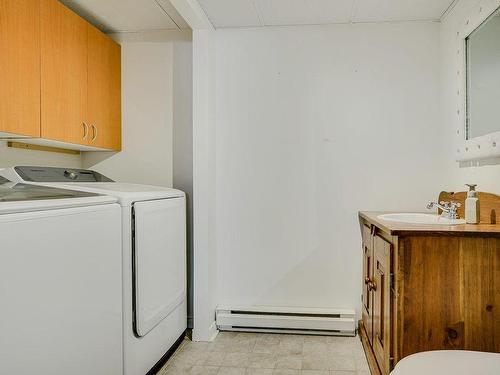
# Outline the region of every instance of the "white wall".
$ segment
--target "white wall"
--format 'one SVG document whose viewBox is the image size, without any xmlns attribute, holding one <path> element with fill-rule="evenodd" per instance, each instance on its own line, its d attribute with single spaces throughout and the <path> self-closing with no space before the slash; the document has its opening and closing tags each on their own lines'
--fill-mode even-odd
<svg viewBox="0 0 500 375">
<path fill-rule="evenodd" d="M 193 89 L 192 71 L 193 67 L 192 60 L 192 43 L 190 39 L 189 41 L 180 41 L 174 42 L 173 75 L 173 105 L 174 109 L 173 118 L 173 187 L 181 190 L 186 193 L 186 197 L 188 217 L 187 229 L 188 229 L 187 253 L 188 269 L 191 271 L 187 274 L 189 279 L 188 286 L 188 328 L 193 328 L 193 242 L 193 129 L 192 125 L 193 111 L 192 95 Z"/>
<path fill-rule="evenodd" d="M 7 141 L 0 141 L 0 168 L 9 167 L 19 165 L 48 166 L 61 167 L 78 168 L 82 168 L 81 155 L 73 155 L 51 152 L 26 150 L 7 147 Z"/>
<path fill-rule="evenodd" d="M 369 24 L 217 30 L 216 35 L 216 173 L 218 273 L 218 303 L 349 308 L 360 308 L 361 262 L 360 237 L 357 210 L 424 210 L 428 200 L 434 199 L 449 181 L 444 162 L 447 152 L 442 145 L 444 131 L 439 122 L 439 23 L 389 23 L 385 24 Z"/>
<path fill-rule="evenodd" d="M 194 321 L 193 340 L 198 341 L 211 341 L 217 333 L 215 321 L 215 309 L 219 301 L 217 279 L 218 272 L 217 265 L 218 254 L 216 239 L 216 199 L 215 182 L 216 174 L 215 153 L 216 148 L 215 103 L 215 32 L 209 28 L 193 30 L 193 152 L 194 206 Z"/>
<path fill-rule="evenodd" d="M 457 137 L 455 136 L 457 128 L 463 128 L 463 124 L 457 123 L 456 116 L 457 107 L 456 92 L 460 85 L 456 72 L 456 58 L 457 54 L 456 33 L 461 30 L 468 17 L 477 14 L 480 0 L 460 0 L 446 17 L 441 24 L 441 80 L 442 92 L 441 105 L 442 125 L 446 132 L 446 142 L 442 144 L 447 148 L 447 170 L 451 172 L 451 190 L 460 191 L 466 190 L 464 183 L 478 183 L 478 190 L 500 194 L 500 158 L 496 159 L 477 162 L 463 163 L 459 164 L 454 161 L 454 154 L 457 147 Z"/>
<path fill-rule="evenodd" d="M 193 341 L 210 341 L 216 336 L 215 311 L 218 302 L 217 287 L 217 260 L 215 206 L 216 208 L 215 183 L 215 152 L 216 148 L 215 139 L 215 32 L 204 11 L 196 0 L 171 0 L 172 4 L 193 30 L 193 46 L 192 85 L 193 104 L 192 121 L 193 211 L 193 311 L 194 315 L 193 334 Z"/>
<path fill-rule="evenodd" d="M 83 157 L 83 167 L 94 169 L 117 181 L 147 184 L 171 187 L 173 183 L 173 149 L 174 103 L 173 95 L 174 71 L 174 43 L 183 41 L 190 44 L 191 32 L 170 32 L 121 33 L 112 35 L 122 46 L 122 151 L 118 153 L 108 153 L 98 152 L 86 153 Z"/>
</svg>

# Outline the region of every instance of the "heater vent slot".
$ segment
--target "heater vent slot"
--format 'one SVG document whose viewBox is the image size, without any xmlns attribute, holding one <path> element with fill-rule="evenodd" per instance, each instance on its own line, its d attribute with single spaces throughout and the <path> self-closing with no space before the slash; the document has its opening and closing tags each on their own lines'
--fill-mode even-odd
<svg viewBox="0 0 500 375">
<path fill-rule="evenodd" d="M 232 314 L 236 314 L 259 315 L 282 316 L 306 316 L 310 317 L 333 318 L 339 318 L 342 316 L 339 314 L 319 314 L 309 313 L 311 314 L 305 313 L 290 313 L 270 312 L 264 311 L 258 312 L 254 311 L 232 310 L 231 311 Z"/>
</svg>

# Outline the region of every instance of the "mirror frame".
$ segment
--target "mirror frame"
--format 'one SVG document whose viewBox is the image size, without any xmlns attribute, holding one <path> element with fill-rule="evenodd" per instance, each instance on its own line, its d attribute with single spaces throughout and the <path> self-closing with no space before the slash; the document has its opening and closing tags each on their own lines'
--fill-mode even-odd
<svg viewBox="0 0 500 375">
<path fill-rule="evenodd" d="M 470 15 L 460 24 L 456 33 L 457 45 L 457 55 L 456 74 L 458 78 L 456 91 L 457 97 L 456 112 L 458 125 L 456 131 L 456 135 L 458 138 L 458 146 L 455 152 L 457 162 L 464 161 L 476 160 L 500 157 L 500 131 L 467 140 L 467 123 L 466 119 L 467 113 L 467 61 L 466 38 L 484 22 L 495 12 L 500 8 L 500 0 L 482 0 L 470 10 Z"/>
</svg>

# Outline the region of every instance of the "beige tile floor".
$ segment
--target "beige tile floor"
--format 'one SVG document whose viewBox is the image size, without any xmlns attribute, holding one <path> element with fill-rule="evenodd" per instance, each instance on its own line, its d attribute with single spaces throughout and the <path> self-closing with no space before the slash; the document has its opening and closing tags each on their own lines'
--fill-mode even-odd
<svg viewBox="0 0 500 375">
<path fill-rule="evenodd" d="M 308 336 L 298 335 L 220 332 L 214 342 L 209 343 L 193 342 L 185 340 L 176 352 L 158 373 L 162 375 L 181 375 L 185 374 L 194 375 L 370 375 L 368 365 L 359 337 Z"/>
</svg>

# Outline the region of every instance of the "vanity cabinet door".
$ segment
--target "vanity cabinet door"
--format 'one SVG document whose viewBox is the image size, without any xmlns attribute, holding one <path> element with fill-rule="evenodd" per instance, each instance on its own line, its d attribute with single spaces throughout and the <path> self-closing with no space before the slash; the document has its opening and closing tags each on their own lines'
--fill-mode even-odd
<svg viewBox="0 0 500 375">
<path fill-rule="evenodd" d="M 371 284 L 373 277 L 373 247 L 372 249 L 373 238 L 371 234 L 371 227 L 363 223 L 362 230 L 363 262 L 363 274 L 362 307 L 362 317 L 365 329 L 366 330 L 369 342 L 372 343 L 373 333 L 372 335 L 373 327 L 373 320 L 372 316 L 373 306 L 373 293 L 371 290 Z"/>
<path fill-rule="evenodd" d="M 373 338 L 372 347 L 379 366 L 383 374 L 388 374 L 390 371 L 390 349 L 391 321 L 390 317 L 391 305 L 391 297 L 390 293 L 391 285 L 391 244 L 377 234 L 373 239 L 373 284 L 370 286 L 373 291 Z"/>
</svg>

